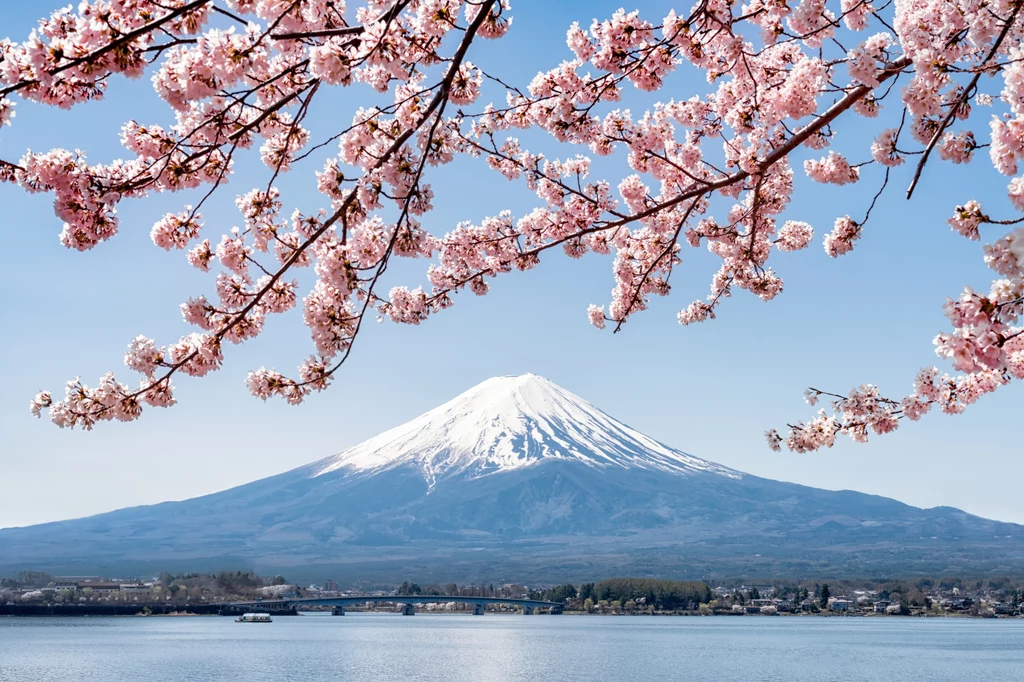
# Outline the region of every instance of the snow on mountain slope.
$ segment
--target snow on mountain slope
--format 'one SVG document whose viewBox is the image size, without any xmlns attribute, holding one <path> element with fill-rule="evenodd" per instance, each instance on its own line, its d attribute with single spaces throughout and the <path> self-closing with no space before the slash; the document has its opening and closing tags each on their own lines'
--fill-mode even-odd
<svg viewBox="0 0 1024 682">
<path fill-rule="evenodd" d="M 742 478 L 741 473 L 667 447 L 612 418 L 584 400 L 542 377 L 527 374 L 490 378 L 448 402 L 408 422 L 313 465 L 314 477 L 342 469 L 350 473 L 379 471 L 412 464 L 420 469 L 431 488 L 437 480 L 456 475 L 471 478 L 526 467 L 551 459 L 577 460 L 594 467 L 658 470 L 683 475 L 706 471 L 731 478 Z"/>
</svg>

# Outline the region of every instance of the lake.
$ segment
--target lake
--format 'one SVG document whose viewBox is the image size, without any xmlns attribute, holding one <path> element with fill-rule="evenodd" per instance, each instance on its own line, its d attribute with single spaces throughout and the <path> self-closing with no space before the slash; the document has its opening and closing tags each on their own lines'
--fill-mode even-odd
<svg viewBox="0 0 1024 682">
<path fill-rule="evenodd" d="M 1024 678 L 1024 620 L 803 617 L 619 617 L 429 614 L 351 613 L 343 617 L 317 614 L 275 618 L 272 624 L 238 624 L 228 617 L 181 617 L 0 618 L 0 679 L 4 682 L 157 681 L 360 681 L 367 680 L 466 681 L 539 680 L 546 682 L 586 680 L 644 682 L 651 680 L 695 681 L 876 682 L 934 682 L 972 680 L 1019 682 Z"/>
</svg>

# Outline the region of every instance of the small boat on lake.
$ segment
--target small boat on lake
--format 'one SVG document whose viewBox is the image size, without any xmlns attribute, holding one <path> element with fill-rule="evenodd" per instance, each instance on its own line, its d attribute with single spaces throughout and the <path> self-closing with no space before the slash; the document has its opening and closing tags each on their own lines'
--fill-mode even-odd
<svg viewBox="0 0 1024 682">
<path fill-rule="evenodd" d="M 235 622 L 244 623 L 268 623 L 272 622 L 270 615 L 265 613 L 247 613 L 237 618 Z"/>
</svg>

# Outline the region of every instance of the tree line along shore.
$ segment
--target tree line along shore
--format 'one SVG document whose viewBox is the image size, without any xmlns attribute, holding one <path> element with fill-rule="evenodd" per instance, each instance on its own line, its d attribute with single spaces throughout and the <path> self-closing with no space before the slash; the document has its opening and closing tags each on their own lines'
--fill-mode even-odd
<svg viewBox="0 0 1024 682">
<path fill-rule="evenodd" d="M 199 615 L 219 613 L 219 603 L 234 601 L 368 595 L 366 609 L 378 609 L 398 595 L 483 597 L 544 600 L 563 604 L 565 613 L 619 615 L 669 614 L 690 615 L 820 615 L 1024 617 L 1024 578 L 996 577 L 966 579 L 958 577 L 899 579 L 807 581 L 685 581 L 644 578 L 612 578 L 591 582 L 528 586 L 518 583 L 436 584 L 412 582 L 350 585 L 343 588 L 330 579 L 304 587 L 281 576 L 262 577 L 252 572 L 226 571 L 218 573 L 164 573 L 148 578 L 115 579 L 96 576 L 54 576 L 39 572 L 21 572 L 17 577 L 0 579 L 0 615 Z M 466 605 L 442 602 L 419 607 L 428 611 L 460 611 Z M 516 611 L 518 607 L 494 604 L 487 610 Z M 300 605 L 301 610 L 317 610 L 317 607 Z"/>
</svg>

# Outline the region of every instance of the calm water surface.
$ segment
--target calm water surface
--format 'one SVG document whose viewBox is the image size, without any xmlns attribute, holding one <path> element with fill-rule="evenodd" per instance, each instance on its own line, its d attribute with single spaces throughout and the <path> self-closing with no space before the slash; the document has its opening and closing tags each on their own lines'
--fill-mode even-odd
<svg viewBox="0 0 1024 682">
<path fill-rule="evenodd" d="M 276 618 L 272 624 L 237 624 L 227 617 L 165 618 L 0 618 L 0 680 L 42 682 L 121 681 L 319 681 L 406 680 L 442 681 L 539 680 L 550 682 L 585 680 L 644 682 L 650 680 L 749 681 L 937 682 L 970 680 L 1021 682 L 1024 678 L 1024 621 L 869 618 L 759 618 L 515 616 L 490 614 L 485 616 L 417 614 L 414 618 L 376 612 L 335 617 L 321 614 Z"/>
</svg>

